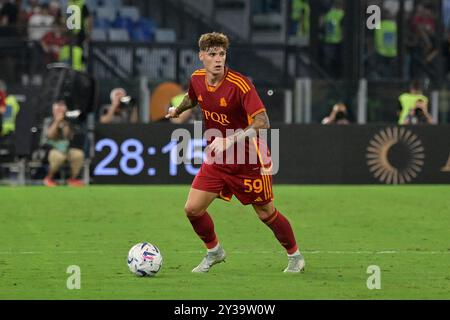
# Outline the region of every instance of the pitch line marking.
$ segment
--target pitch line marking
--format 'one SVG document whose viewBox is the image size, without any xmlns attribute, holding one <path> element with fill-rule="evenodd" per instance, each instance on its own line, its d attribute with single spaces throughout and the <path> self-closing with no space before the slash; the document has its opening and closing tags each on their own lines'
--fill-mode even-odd
<svg viewBox="0 0 450 320">
<path fill-rule="evenodd" d="M 28 255 L 39 254 L 103 254 L 103 252 L 101 251 L 67 251 L 53 252 L 33 251 L 14 252 L 12 251 L 0 251 L 0 255 L 15 254 L 20 254 L 25 255 L 30 254 Z"/>
<path fill-rule="evenodd" d="M 425 254 L 435 255 L 444 254 L 450 254 L 450 250 L 448 251 L 426 251 L 404 250 L 396 250 L 374 251 L 327 251 L 313 250 L 309 251 L 305 250 L 301 250 L 302 254 Z M 8 255 L 12 254 L 27 255 L 52 254 L 104 254 L 104 251 L 66 251 L 54 252 L 32 251 L 15 252 L 11 251 L 0 251 L 0 255 Z M 235 254 L 272 254 L 276 252 L 280 253 L 282 251 L 249 251 L 235 250 L 237 251 L 230 251 Z M 192 254 L 203 253 L 203 250 L 193 250 L 189 251 L 182 251 L 185 253 Z M 176 250 L 175 253 L 179 253 Z"/>
<path fill-rule="evenodd" d="M 398 250 L 376 251 L 323 251 L 315 250 L 309 251 L 305 250 L 301 250 L 301 254 L 450 254 L 450 250 L 448 251 L 426 251 L 404 250 Z M 231 251 L 232 253 L 241 254 L 273 254 L 275 251 L 245 251 L 237 250 L 235 251 Z M 203 251 L 183 251 L 189 253 L 199 253 Z"/>
</svg>

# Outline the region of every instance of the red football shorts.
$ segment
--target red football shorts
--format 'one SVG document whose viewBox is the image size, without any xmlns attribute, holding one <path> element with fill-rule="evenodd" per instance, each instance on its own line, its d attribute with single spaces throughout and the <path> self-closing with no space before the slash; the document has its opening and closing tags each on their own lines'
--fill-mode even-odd
<svg viewBox="0 0 450 320">
<path fill-rule="evenodd" d="M 209 164 L 203 163 L 192 184 L 192 188 L 213 193 L 217 193 L 222 200 L 230 201 L 233 195 L 244 205 L 252 204 L 259 205 L 263 205 L 268 203 L 273 200 L 272 185 L 272 176 L 269 174 L 262 174 L 260 165 L 251 165 L 243 164 L 239 165 L 221 164 Z"/>
</svg>

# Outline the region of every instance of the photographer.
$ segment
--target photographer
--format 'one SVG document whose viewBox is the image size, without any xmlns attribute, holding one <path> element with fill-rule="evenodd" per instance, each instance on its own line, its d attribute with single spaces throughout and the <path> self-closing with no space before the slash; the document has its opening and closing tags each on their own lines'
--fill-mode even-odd
<svg viewBox="0 0 450 320">
<path fill-rule="evenodd" d="M 404 122 L 404 124 L 408 125 L 423 124 L 432 124 L 433 122 L 432 117 L 428 112 L 427 102 L 422 99 L 418 99 L 415 104 L 414 108 L 410 111 L 406 118 Z"/>
<path fill-rule="evenodd" d="M 111 91 L 110 96 L 111 104 L 102 110 L 102 114 L 100 118 L 100 123 L 104 124 L 111 123 L 138 123 L 138 109 L 133 98 L 127 95 L 126 91 L 122 88 L 116 88 Z"/>
<path fill-rule="evenodd" d="M 421 86 L 419 80 L 412 80 L 410 84 L 409 91 L 401 94 L 398 99 L 399 104 L 398 113 L 398 124 L 406 124 L 406 119 L 411 112 L 415 108 L 415 104 L 419 99 L 423 101 L 427 106 L 428 102 L 428 98 L 423 95 Z"/>
<path fill-rule="evenodd" d="M 329 124 L 333 124 L 346 125 L 350 123 L 348 119 L 348 112 L 345 104 L 341 103 L 338 103 L 334 105 L 330 115 L 324 118 L 321 123 L 324 124 L 328 125 Z"/>
<path fill-rule="evenodd" d="M 51 148 L 48 154 L 49 167 L 49 171 L 43 182 L 47 186 L 55 186 L 58 184 L 54 181 L 54 177 L 66 160 L 70 163 L 71 175 L 67 182 L 71 186 L 83 186 L 83 182 L 77 178 L 82 168 L 85 156 L 83 150 L 71 146 L 71 142 L 73 141 L 75 134 L 72 123 L 66 118 L 67 107 L 64 101 L 60 100 L 55 102 L 52 107 L 53 119 L 46 119 L 44 126 L 44 136 L 45 144 L 50 146 Z"/>
</svg>

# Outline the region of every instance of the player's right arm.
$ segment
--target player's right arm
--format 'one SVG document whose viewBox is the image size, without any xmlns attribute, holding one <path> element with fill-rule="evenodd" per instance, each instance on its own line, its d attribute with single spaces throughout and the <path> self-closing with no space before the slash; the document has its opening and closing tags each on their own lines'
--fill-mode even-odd
<svg viewBox="0 0 450 320">
<path fill-rule="evenodd" d="M 197 105 L 197 101 L 192 100 L 189 96 L 189 94 L 186 94 L 178 107 L 170 107 L 167 114 L 164 118 L 177 118 L 180 114 L 189 109 L 193 108 Z"/>
</svg>

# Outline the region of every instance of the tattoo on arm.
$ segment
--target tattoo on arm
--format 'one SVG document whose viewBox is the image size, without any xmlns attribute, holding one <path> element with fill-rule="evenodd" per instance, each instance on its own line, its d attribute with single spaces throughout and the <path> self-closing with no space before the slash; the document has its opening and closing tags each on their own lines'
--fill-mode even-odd
<svg viewBox="0 0 450 320">
<path fill-rule="evenodd" d="M 270 128 L 270 124 L 269 119 L 266 112 L 265 111 L 260 113 L 259 113 L 254 116 L 252 124 L 247 127 L 242 131 L 238 131 L 238 132 L 234 134 L 234 138 L 233 141 L 236 142 L 247 137 L 252 137 L 256 135 L 260 129 L 268 129 Z"/>
<path fill-rule="evenodd" d="M 178 116 L 179 115 L 189 109 L 194 108 L 197 104 L 196 102 L 192 101 L 188 94 L 186 94 L 179 106 L 176 108 Z"/>
<path fill-rule="evenodd" d="M 262 129 L 268 129 L 270 128 L 270 124 L 268 116 L 266 112 L 265 111 L 257 114 L 253 117 L 253 121 L 251 125 L 248 127 L 250 127 L 257 131 L 257 130 Z"/>
</svg>

